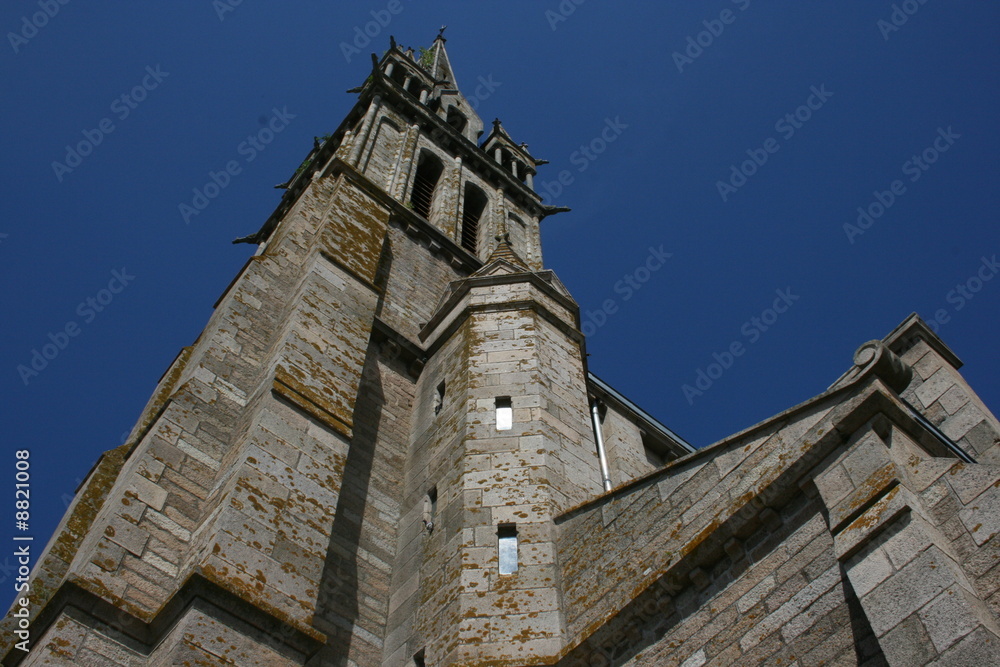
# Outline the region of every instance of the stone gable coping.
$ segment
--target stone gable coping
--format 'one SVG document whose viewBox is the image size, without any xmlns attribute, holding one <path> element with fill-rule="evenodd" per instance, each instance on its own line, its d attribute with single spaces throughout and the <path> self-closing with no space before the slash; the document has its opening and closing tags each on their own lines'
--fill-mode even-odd
<svg viewBox="0 0 1000 667">
<path fill-rule="evenodd" d="M 920 340 L 924 341 L 952 366 L 957 370 L 963 366 L 963 362 L 926 323 L 917 313 L 913 313 L 884 338 L 883 342 L 894 352 L 900 356 Z"/>
</svg>

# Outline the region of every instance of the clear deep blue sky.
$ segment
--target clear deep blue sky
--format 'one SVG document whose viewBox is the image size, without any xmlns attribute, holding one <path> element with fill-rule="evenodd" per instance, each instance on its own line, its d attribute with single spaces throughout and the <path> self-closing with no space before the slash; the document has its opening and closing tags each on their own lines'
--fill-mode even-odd
<svg viewBox="0 0 1000 667">
<path fill-rule="evenodd" d="M 429 45 L 443 23 L 460 87 L 477 101 L 484 121 L 499 116 L 512 136 L 546 160 L 537 183 L 571 181 L 552 202 L 574 208 L 543 223 L 544 258 L 579 300 L 586 321 L 610 299 L 612 313 L 588 340 L 591 369 L 696 445 L 702 447 L 820 393 L 849 366 L 859 344 L 883 336 L 913 311 L 947 320 L 939 333 L 966 364 L 966 376 L 991 408 L 1000 407 L 1000 361 L 996 352 L 1000 279 L 976 283 L 997 269 L 982 265 L 1000 252 L 997 228 L 997 88 L 1000 5 L 969 0 L 900 3 L 916 13 L 896 16 L 890 0 L 846 1 L 563 2 L 549 1 L 483 2 L 400 0 L 398 15 L 388 13 L 389 2 L 246 1 L 226 12 L 209 0 L 166 4 L 67 2 L 36 34 L 22 22 L 40 9 L 36 1 L 21 0 L 0 8 L 0 70 L 3 78 L 0 249 L 4 285 L 0 371 L 7 484 L 13 485 L 14 449 L 32 450 L 32 534 L 47 540 L 74 489 L 101 452 L 120 444 L 171 359 L 201 331 L 217 298 L 254 249 L 229 242 L 257 230 L 279 201 L 279 190 L 319 136 L 335 129 L 355 100 L 344 92 L 366 79 L 372 51 L 382 54 L 392 33 L 402 45 Z M 178 208 L 232 159 L 242 172 L 186 225 Z M 26 385 L 17 369 L 71 322 L 79 333 Z M 269 121 L 276 108 L 295 116 L 253 160 L 241 144 Z M 744 351 L 700 396 L 682 390 L 736 342 Z M 894 202 L 859 235 L 843 229 L 898 180 Z M 70 173 L 54 166 L 86 133 L 102 140 Z M 343 50 L 374 17 L 392 21 L 349 62 Z M 86 305 L 121 270 L 134 278 L 99 312 Z M 755 155 L 745 182 L 721 196 L 718 183 Z M 13 493 L 0 511 L 0 539 L 13 533 Z M 637 271 L 659 247 L 671 256 L 656 272 Z M 776 290 L 786 291 L 790 307 L 773 319 Z M 959 285 L 982 288 L 968 299 L 952 291 Z M 120 100 L 146 81 L 138 104 Z M 637 292 L 620 282 L 627 274 L 644 281 Z M 906 163 L 929 148 L 933 164 Z M 106 118 L 114 131 L 95 133 Z"/>
</svg>

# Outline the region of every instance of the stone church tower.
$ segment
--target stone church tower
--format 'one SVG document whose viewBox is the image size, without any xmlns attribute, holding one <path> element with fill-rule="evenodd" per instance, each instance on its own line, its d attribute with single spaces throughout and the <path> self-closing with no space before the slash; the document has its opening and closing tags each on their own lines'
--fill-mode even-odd
<svg viewBox="0 0 1000 667">
<path fill-rule="evenodd" d="M 589 371 L 577 303 L 542 261 L 538 224 L 560 210 L 543 204 L 531 185 L 539 161 L 496 120 L 488 129 L 458 87 L 442 36 L 420 54 L 393 44 L 356 92 L 358 101 L 338 129 L 313 150 L 291 180 L 278 208 L 250 241 L 260 248 L 222 295 L 203 334 L 168 367 L 125 445 L 104 454 L 86 479 L 33 572 L 29 588 L 4 621 L 3 665 L 419 666 L 837 664 L 1000 664 L 1000 537 L 1000 425 L 961 377 L 958 357 L 916 316 L 858 350 L 854 366 L 825 393 L 698 452 Z"/>
</svg>

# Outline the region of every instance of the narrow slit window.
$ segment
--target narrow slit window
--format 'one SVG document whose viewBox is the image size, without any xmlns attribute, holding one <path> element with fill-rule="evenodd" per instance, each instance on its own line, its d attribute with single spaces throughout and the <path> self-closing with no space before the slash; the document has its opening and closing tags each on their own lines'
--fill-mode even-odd
<svg viewBox="0 0 1000 667">
<path fill-rule="evenodd" d="M 502 575 L 507 575 L 515 573 L 518 568 L 518 555 L 517 532 L 515 524 L 502 524 L 498 526 L 498 547 L 499 573 Z"/>
<path fill-rule="evenodd" d="M 510 397 L 500 397 L 496 399 L 496 427 L 498 431 L 503 431 L 512 429 L 513 423 L 513 418 L 512 405 Z"/>
<path fill-rule="evenodd" d="M 437 509 L 438 495 L 436 485 L 428 491 L 424 501 L 423 523 L 425 528 L 428 532 L 433 531 L 434 527 L 434 522 L 437 515 Z"/>
<path fill-rule="evenodd" d="M 439 414 L 443 407 L 444 398 L 445 394 L 446 386 L 444 382 L 441 382 L 438 386 L 436 390 L 434 408 L 434 413 Z"/>
</svg>

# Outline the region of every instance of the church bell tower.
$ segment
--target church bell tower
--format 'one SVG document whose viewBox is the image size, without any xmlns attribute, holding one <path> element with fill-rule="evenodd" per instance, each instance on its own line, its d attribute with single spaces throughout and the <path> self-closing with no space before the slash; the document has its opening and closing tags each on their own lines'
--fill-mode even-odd
<svg viewBox="0 0 1000 667">
<path fill-rule="evenodd" d="M 259 231 L 237 241 L 255 243 L 259 249 L 222 296 L 205 330 L 168 368 L 125 445 L 104 454 L 82 487 L 32 577 L 33 652 L 7 658 L 26 664 L 81 660 L 84 655 L 118 656 L 113 664 L 364 665 L 526 665 L 559 653 L 564 638 L 553 516 L 601 492 L 602 478 L 590 428 L 586 373 L 577 305 L 552 272 L 543 270 L 538 223 L 560 209 L 543 205 L 532 187 L 538 161 L 495 119 L 488 130 L 459 87 L 441 34 L 429 49 L 390 48 L 371 70 L 344 122 L 312 151 L 285 188 L 281 203 Z"/>
<path fill-rule="evenodd" d="M 373 66 L 344 122 L 313 149 L 287 184 L 279 206 L 256 233 L 242 239 L 258 249 L 222 294 L 205 329 L 167 368 L 124 445 L 103 454 L 77 493 L 0 628 L 2 665 L 318 667 L 478 667 L 761 664 L 1000 665 L 1000 464 L 1000 424 L 959 373 L 961 361 L 916 314 L 856 352 L 853 367 L 823 393 L 698 451 L 589 370 L 578 306 L 557 277 L 542 266 L 538 225 L 555 212 L 532 189 L 538 161 L 495 120 L 489 130 L 458 86 L 442 34 L 426 49 L 391 48 Z"/>
</svg>

